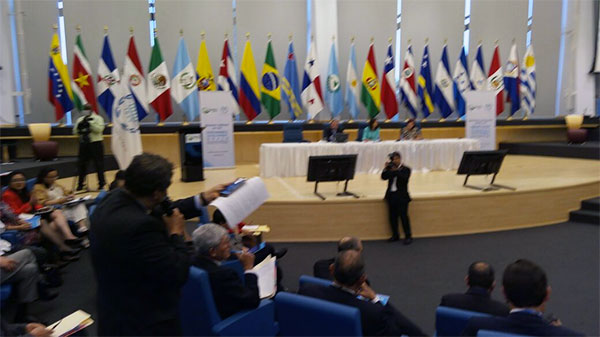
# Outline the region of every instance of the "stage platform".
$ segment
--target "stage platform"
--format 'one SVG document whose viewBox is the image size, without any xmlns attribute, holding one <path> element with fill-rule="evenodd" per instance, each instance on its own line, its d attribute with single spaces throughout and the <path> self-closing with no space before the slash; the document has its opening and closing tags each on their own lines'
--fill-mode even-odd
<svg viewBox="0 0 600 337">
<path fill-rule="evenodd" d="M 600 160 L 600 142 L 596 140 L 594 141 L 590 141 L 580 144 L 571 144 L 564 142 L 539 142 L 517 143 L 503 142 L 499 144 L 499 149 L 507 149 L 509 154 L 513 154 L 532 155 L 557 157 L 572 158 L 593 159 Z"/>
<path fill-rule="evenodd" d="M 544 157 L 539 156 L 508 155 L 496 180 L 498 184 L 516 187 L 516 191 L 503 190 L 490 192 L 482 192 L 462 187 L 464 176 L 458 176 L 455 171 L 413 172 L 409 187 L 413 200 L 409 209 L 414 238 L 477 233 L 547 225 L 567 221 L 570 211 L 579 209 L 581 200 L 600 195 L 600 161 Z M 322 201 L 313 194 L 314 184 L 307 182 L 305 177 L 275 178 L 264 179 L 271 198 L 246 220 L 271 226 L 271 232 L 265 235 L 268 241 L 334 241 L 345 235 L 355 235 L 366 240 L 383 239 L 390 236 L 386 207 L 383 200 L 386 184 L 377 174 L 357 174 L 354 180 L 349 183 L 348 189 L 359 195 L 359 200 L 352 197 L 336 197 L 335 194 L 343 189 L 343 184 L 331 183 L 320 183 L 319 190 L 328 200 Z M 169 193 L 172 199 L 186 197 L 219 183 L 231 181 L 238 177 L 250 177 L 258 175 L 259 168 L 257 164 L 239 165 L 234 169 L 205 170 L 206 180 L 202 182 L 184 183 L 179 181 L 180 173 L 176 171 Z M 483 186 L 491 177 L 471 177 L 468 183 Z M 110 182 L 115 171 L 106 173 Z M 68 179 L 64 179 L 66 185 L 72 182 Z M 89 175 L 93 185 L 95 177 Z"/>
</svg>

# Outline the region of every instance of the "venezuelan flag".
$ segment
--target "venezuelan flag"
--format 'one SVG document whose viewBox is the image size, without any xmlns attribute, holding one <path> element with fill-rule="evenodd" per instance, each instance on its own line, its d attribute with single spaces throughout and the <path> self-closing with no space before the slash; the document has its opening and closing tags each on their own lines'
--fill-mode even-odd
<svg viewBox="0 0 600 337">
<path fill-rule="evenodd" d="M 247 41 L 244 50 L 241 67 L 240 86 L 239 102 L 240 106 L 246 115 L 249 121 L 252 121 L 261 111 L 260 93 L 259 89 L 258 78 L 251 46 L 250 41 Z"/>
<path fill-rule="evenodd" d="M 57 121 L 63 118 L 65 113 L 73 109 L 73 96 L 70 79 L 67 68 L 64 64 L 62 58 L 58 35 L 55 32 L 52 37 L 49 55 L 48 88 L 48 98 L 50 102 L 55 108 L 55 115 Z"/>
</svg>

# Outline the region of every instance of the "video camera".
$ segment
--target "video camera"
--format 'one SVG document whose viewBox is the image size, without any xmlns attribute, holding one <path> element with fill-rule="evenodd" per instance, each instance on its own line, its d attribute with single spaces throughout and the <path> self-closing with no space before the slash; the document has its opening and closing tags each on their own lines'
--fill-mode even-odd
<svg viewBox="0 0 600 337">
<path fill-rule="evenodd" d="M 78 133 L 81 137 L 82 142 L 87 143 L 91 142 L 90 141 L 89 135 L 91 132 L 91 127 L 90 122 L 93 118 L 90 116 L 85 116 L 84 119 L 80 121 L 77 127 L 77 131 Z"/>
</svg>

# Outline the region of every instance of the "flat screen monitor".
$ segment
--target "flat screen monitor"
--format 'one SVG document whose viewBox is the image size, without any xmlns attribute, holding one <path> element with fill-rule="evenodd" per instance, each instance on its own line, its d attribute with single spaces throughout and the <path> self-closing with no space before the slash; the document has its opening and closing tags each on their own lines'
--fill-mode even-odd
<svg viewBox="0 0 600 337">
<path fill-rule="evenodd" d="M 357 154 L 352 154 L 350 155 L 337 155 L 315 156 L 309 157 L 307 181 L 311 182 L 315 181 L 317 182 L 338 181 L 351 180 L 354 176 L 357 157 Z"/>
<path fill-rule="evenodd" d="M 464 152 L 457 174 L 460 175 L 486 175 L 498 173 L 507 152 L 505 149 L 500 151 L 468 151 Z"/>
</svg>

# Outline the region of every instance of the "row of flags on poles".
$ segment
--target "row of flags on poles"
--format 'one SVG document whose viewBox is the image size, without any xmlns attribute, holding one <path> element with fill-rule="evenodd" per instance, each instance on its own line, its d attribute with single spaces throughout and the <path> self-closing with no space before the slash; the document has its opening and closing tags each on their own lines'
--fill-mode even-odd
<svg viewBox="0 0 600 337">
<path fill-rule="evenodd" d="M 321 79 L 315 42 L 311 42 L 302 73 L 299 78 L 293 43 L 289 42 L 284 72 L 280 74 L 276 65 L 272 43 L 269 37 L 265 58 L 260 76 L 257 71 L 249 37 L 246 42 L 238 75 L 230 50 L 228 39 L 225 38 L 218 76 L 215 81 L 204 37 L 201 42 L 195 69 L 191 61 L 182 35 L 180 39 L 171 78 L 156 36 L 146 77 L 141 65 L 133 36 L 131 36 L 123 69 L 123 81 L 113 58 L 108 35 L 104 36 L 102 51 L 95 81 L 79 34 L 76 39 L 71 79 L 62 60 L 57 34 L 53 34 L 51 43 L 49 73 L 49 99 L 55 108 L 56 119 L 60 121 L 66 111 L 88 104 L 98 113 L 98 103 L 111 120 L 126 98 L 131 101 L 128 110 L 135 110 L 138 122 L 148 114 L 151 105 L 162 122 L 173 114 L 171 98 L 181 107 L 187 120 L 194 120 L 199 114 L 198 91 L 222 90 L 231 92 L 232 97 L 249 120 L 254 120 L 264 109 L 271 119 L 281 113 L 281 100 L 287 105 L 292 120 L 299 118 L 306 111 L 308 119 L 315 119 L 326 106 L 334 118 L 338 118 L 347 106 L 351 119 L 357 119 L 361 103 L 372 119 L 382 111 L 389 120 L 399 112 L 399 104 L 404 105 L 413 117 L 427 118 L 437 109 L 442 119 L 448 118 L 454 113 L 461 119 L 466 113 L 465 93 L 472 90 L 490 90 L 496 93 L 496 114 L 504 112 L 504 101 L 511 102 L 510 116 L 521 108 L 525 116 L 534 113 L 536 89 L 535 60 L 531 44 L 520 63 L 516 46 L 513 42 L 505 67 L 501 65 L 499 46 L 495 47 L 489 70 L 485 69 L 482 46 L 478 46 L 476 55 L 469 70 L 466 53 L 462 47 L 452 73 L 447 48 L 445 44 L 433 79 L 428 44 L 425 45 L 418 75 L 411 44 L 407 47 L 399 83 L 395 79 L 393 50 L 390 42 L 384 59 L 382 77 L 378 76 L 374 46 L 371 42 L 359 82 L 355 46 L 352 40 L 346 74 L 345 90 L 343 92 L 335 45 L 332 41 L 327 76 Z"/>
</svg>

